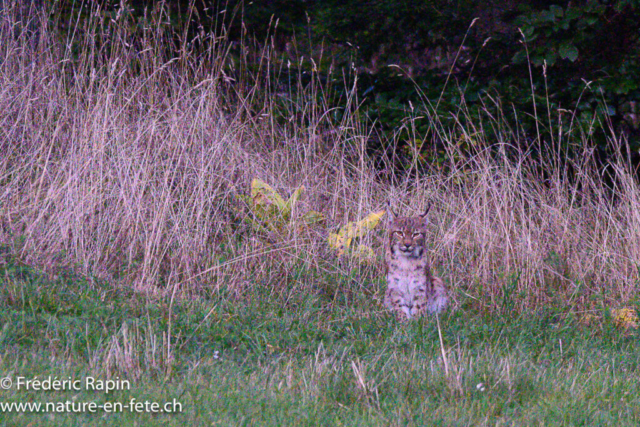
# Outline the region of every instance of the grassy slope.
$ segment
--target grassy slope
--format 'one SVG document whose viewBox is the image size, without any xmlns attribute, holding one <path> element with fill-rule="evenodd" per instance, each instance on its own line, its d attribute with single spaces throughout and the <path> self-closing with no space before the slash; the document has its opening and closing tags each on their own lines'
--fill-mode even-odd
<svg viewBox="0 0 640 427">
<path fill-rule="evenodd" d="M 131 399 L 165 402 L 176 398 L 184 407 L 179 415 L 120 414 L 2 414 L 3 423 L 69 425 L 157 424 L 162 425 L 368 425 L 498 425 L 513 422 L 520 425 L 636 425 L 640 420 L 638 332 L 622 333 L 604 313 L 585 328 L 565 313 L 539 312 L 514 317 L 506 313 L 482 313 L 471 306 L 446 314 L 440 319 L 447 364 L 443 363 L 436 320 L 426 319 L 405 325 L 397 323 L 363 292 L 333 301 L 321 294 L 272 295 L 255 289 L 242 298 L 193 299 L 174 302 L 170 316 L 169 305 L 66 274 L 51 280 L 9 263 L 2 272 L 7 284 L 1 292 L 0 311 L 2 356 L 0 372 L 11 377 L 116 378 L 131 380 L 132 390 L 106 394 L 102 392 L 0 391 L 3 402 L 87 401 L 128 403 Z M 172 344 L 165 344 L 171 316 Z M 171 348 L 173 363 L 165 363 L 167 349 Z"/>
</svg>

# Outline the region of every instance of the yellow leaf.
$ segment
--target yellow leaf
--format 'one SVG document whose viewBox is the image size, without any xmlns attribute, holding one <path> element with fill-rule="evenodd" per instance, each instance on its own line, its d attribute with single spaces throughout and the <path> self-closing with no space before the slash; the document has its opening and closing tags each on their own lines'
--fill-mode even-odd
<svg viewBox="0 0 640 427">
<path fill-rule="evenodd" d="M 333 233 L 329 233 L 328 241 L 331 247 L 337 249 L 338 249 L 342 246 L 344 241 L 344 237 L 339 235 L 340 234 Z"/>
<path fill-rule="evenodd" d="M 300 186 L 298 189 L 297 188 L 286 203 L 283 210 L 283 214 L 288 215 L 289 215 L 292 210 L 293 207 L 300 197 L 302 193 L 304 190 L 304 186 Z"/>
<path fill-rule="evenodd" d="M 577 319 L 579 323 L 585 326 L 591 325 L 594 321 L 598 320 L 596 316 L 592 314 L 586 314 L 582 316 L 579 316 Z"/>
<path fill-rule="evenodd" d="M 331 247 L 338 250 L 340 256 L 341 255 L 350 248 L 353 239 L 363 237 L 368 229 L 370 230 L 376 227 L 385 213 L 385 211 L 381 211 L 372 213 L 363 219 L 357 222 L 350 222 L 341 227 L 337 234 L 331 233 L 329 237 L 329 243 Z M 373 251 L 366 246 L 361 245 L 354 251 L 361 251 L 352 253 L 353 256 L 364 257 L 368 258 L 370 255 L 373 260 Z"/>
<path fill-rule="evenodd" d="M 344 253 L 344 237 L 334 233 L 330 233 L 328 238 L 328 242 L 331 248 L 335 249 L 338 253 L 339 257 L 340 256 Z"/>
<path fill-rule="evenodd" d="M 284 199 L 269 185 L 263 181 L 256 178 L 252 180 L 251 187 L 251 196 L 254 204 L 259 205 L 275 205 L 278 210 L 283 211 L 286 205 Z"/>
<path fill-rule="evenodd" d="M 250 197 L 242 195 L 237 195 L 236 197 L 250 207 L 252 206 L 252 200 Z"/>
<path fill-rule="evenodd" d="M 637 314 L 635 310 L 631 308 L 623 308 L 621 309 L 613 309 L 612 312 L 616 325 L 621 328 L 627 329 L 632 328 L 637 329 L 639 325 L 640 321 Z"/>
<path fill-rule="evenodd" d="M 324 221 L 324 217 L 320 212 L 314 211 L 309 211 L 304 214 L 302 218 L 304 222 L 308 225 L 314 224 L 317 223 Z"/>
<path fill-rule="evenodd" d="M 371 229 L 375 228 L 380 221 L 385 212 L 384 210 L 369 214 L 367 217 L 357 223 L 357 228 L 360 229 L 364 228 Z"/>
<path fill-rule="evenodd" d="M 344 242 L 344 248 L 347 249 L 351 247 L 351 243 L 353 239 L 351 238 L 346 238 L 346 240 Z"/>
<path fill-rule="evenodd" d="M 358 237 L 358 230 L 357 232 L 356 224 L 352 222 L 348 223 L 339 230 L 338 234 L 343 237 L 352 239 L 350 238 Z"/>
<path fill-rule="evenodd" d="M 367 229 L 371 230 L 378 224 L 385 211 L 370 214 L 359 222 L 349 222 L 339 230 L 338 234 L 345 237 L 350 239 L 359 237 L 363 237 Z"/>
</svg>

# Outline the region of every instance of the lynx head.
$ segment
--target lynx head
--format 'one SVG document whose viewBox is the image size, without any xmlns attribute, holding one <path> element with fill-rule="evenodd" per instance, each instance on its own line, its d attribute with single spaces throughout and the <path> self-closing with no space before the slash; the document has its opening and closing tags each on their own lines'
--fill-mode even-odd
<svg viewBox="0 0 640 427">
<path fill-rule="evenodd" d="M 426 227 L 428 222 L 426 217 L 430 209 L 429 205 L 424 213 L 413 217 L 399 217 L 394 214 L 389 204 L 388 215 L 389 247 L 392 254 L 409 258 L 421 258 L 424 252 L 425 248 Z"/>
</svg>

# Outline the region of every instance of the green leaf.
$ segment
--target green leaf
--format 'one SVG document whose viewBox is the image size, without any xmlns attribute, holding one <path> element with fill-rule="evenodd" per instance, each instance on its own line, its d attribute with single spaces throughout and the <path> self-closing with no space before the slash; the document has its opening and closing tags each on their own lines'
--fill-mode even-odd
<svg viewBox="0 0 640 427">
<path fill-rule="evenodd" d="M 526 25 L 530 25 L 531 21 L 529 17 L 526 15 L 520 15 L 514 19 L 514 25 L 517 27 L 522 27 Z"/>
<path fill-rule="evenodd" d="M 525 62 L 526 58 L 527 58 L 526 53 L 527 52 L 523 50 L 519 50 L 512 58 L 511 61 L 514 64 L 520 64 L 524 62 Z"/>
<path fill-rule="evenodd" d="M 555 51 L 551 50 L 552 51 L 547 52 L 545 60 L 546 60 L 547 65 L 551 66 L 555 64 L 557 57 L 557 55 Z"/>
<path fill-rule="evenodd" d="M 578 57 L 578 50 L 573 44 L 569 42 L 565 42 L 560 45 L 559 50 L 559 54 L 562 59 L 568 59 L 572 62 L 576 62 L 575 61 Z"/>
<path fill-rule="evenodd" d="M 567 9 L 566 13 L 565 18 L 569 20 L 574 20 L 583 16 L 584 11 L 580 8 L 572 7 Z"/>
<path fill-rule="evenodd" d="M 538 16 L 539 20 L 543 22 L 553 22 L 555 18 L 555 14 L 551 11 L 541 11 Z"/>
<path fill-rule="evenodd" d="M 553 5 L 551 6 L 550 7 L 550 11 L 554 13 L 554 15 L 558 17 L 562 17 L 564 13 L 563 8 L 557 5 Z"/>
<path fill-rule="evenodd" d="M 536 55 L 532 55 L 531 60 L 532 64 L 537 67 L 542 65 L 544 61 L 544 57 L 540 54 L 534 54 Z"/>
<path fill-rule="evenodd" d="M 530 25 L 526 25 L 521 28 L 522 32 L 526 38 L 529 38 L 534 33 L 535 29 L 535 27 Z"/>
<path fill-rule="evenodd" d="M 587 24 L 587 25 L 591 26 L 597 22 L 598 20 L 598 16 L 594 15 L 593 15 L 586 17 L 585 20 Z"/>
</svg>

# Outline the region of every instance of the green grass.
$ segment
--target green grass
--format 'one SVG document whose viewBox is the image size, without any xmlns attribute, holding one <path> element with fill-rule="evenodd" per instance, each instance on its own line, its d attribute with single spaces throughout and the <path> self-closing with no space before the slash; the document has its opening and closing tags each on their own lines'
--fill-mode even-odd
<svg viewBox="0 0 640 427">
<path fill-rule="evenodd" d="M 1 425 L 185 425 L 637 425 L 640 420 L 640 387 L 637 382 L 640 353 L 637 349 L 638 333 L 619 331 L 605 313 L 585 328 L 562 308 L 514 316 L 506 312 L 485 313 L 466 301 L 459 310 L 444 314 L 439 321 L 447 360 L 444 364 L 437 323 L 433 317 L 400 325 L 383 311 L 375 300 L 380 284 L 362 293 L 346 282 L 338 285 L 353 289 L 333 301 L 321 292 L 292 292 L 288 295 L 254 289 L 239 297 L 183 297 L 170 304 L 68 273 L 51 278 L 9 262 L 3 267 L 0 306 L 0 377 L 79 379 L 92 378 L 129 380 L 132 389 L 119 391 L 41 391 L 12 389 L 0 391 L 1 402 L 119 402 L 125 405 L 131 401 L 178 402 L 183 406 L 180 414 L 118 413 L 89 413 L 37 414 L 16 412 L 0 414 Z M 171 355 L 167 355 L 169 327 L 171 331 Z"/>
</svg>

